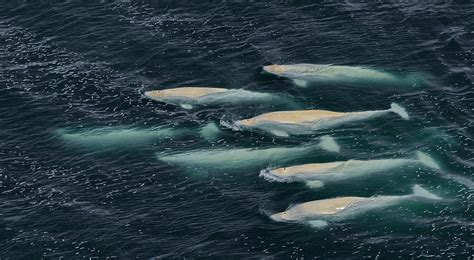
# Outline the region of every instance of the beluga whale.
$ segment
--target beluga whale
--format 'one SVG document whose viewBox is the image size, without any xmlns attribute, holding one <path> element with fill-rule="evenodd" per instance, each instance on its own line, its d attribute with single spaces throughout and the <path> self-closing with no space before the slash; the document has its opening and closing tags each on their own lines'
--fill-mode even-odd
<svg viewBox="0 0 474 260">
<path fill-rule="evenodd" d="M 212 88 L 214 87 L 181 87 L 177 88 L 173 88 L 161 90 L 153 90 L 144 92 L 144 96 L 153 100 L 180 106 L 185 109 L 191 109 L 196 105 L 227 104 L 243 104 L 265 102 L 271 102 L 280 101 L 284 98 L 273 94 L 256 92 L 240 89 Z"/>
<path fill-rule="evenodd" d="M 54 132 L 64 141 L 75 146 L 80 147 L 97 150 L 102 150 L 111 148 L 122 149 L 126 147 L 141 147 L 158 142 L 164 142 L 191 136 L 198 136 L 210 142 L 214 142 L 221 132 L 215 123 L 212 122 L 198 128 L 188 128 L 172 126 L 156 126 L 152 127 L 136 126 L 112 126 L 85 128 L 66 128 L 58 129 Z"/>
<path fill-rule="evenodd" d="M 361 197 L 350 196 L 311 201 L 291 206 L 286 210 L 282 212 L 270 215 L 270 219 L 280 222 L 288 222 L 305 223 L 318 228 L 323 227 L 328 225 L 328 221 L 339 221 L 357 216 L 371 210 L 380 209 L 394 205 L 403 201 L 420 199 L 441 200 L 441 198 L 418 185 L 413 185 L 413 194 L 397 196 L 383 196 Z"/>
<path fill-rule="evenodd" d="M 265 169 L 260 172 L 260 176 L 270 181 L 285 182 L 303 182 L 312 188 L 318 188 L 323 186 L 327 182 L 334 182 L 366 176 L 372 174 L 386 171 L 408 165 L 420 165 L 435 169 L 440 169 L 440 166 L 428 155 L 422 152 L 418 151 L 415 158 L 373 159 L 375 160 L 356 160 L 340 161 L 324 163 L 314 163 L 277 168 L 272 168 Z"/>
<path fill-rule="evenodd" d="M 55 132 L 65 141 L 78 146 L 96 149 L 111 148 L 115 147 L 119 148 L 135 146 L 139 146 L 161 140 L 168 140 L 177 137 L 191 134 L 191 132 L 183 129 L 176 129 L 169 127 L 149 127 L 149 128 L 129 126 L 106 126 L 108 127 L 85 128 L 69 128 L 59 129 Z"/>
<path fill-rule="evenodd" d="M 169 164 L 182 166 L 186 167 L 224 170 L 238 170 L 256 167 L 261 168 L 262 166 L 275 163 L 290 162 L 298 158 L 304 157 L 317 151 L 322 150 L 337 153 L 341 149 L 332 136 L 322 136 L 317 143 L 313 143 L 297 146 L 284 146 L 264 148 L 224 148 L 200 149 L 177 152 L 158 152 L 157 155 L 158 160 Z"/>
<path fill-rule="evenodd" d="M 369 83 L 395 85 L 411 85 L 421 83 L 423 77 L 412 73 L 403 77 L 379 70 L 363 66 L 353 66 L 324 64 L 305 64 L 275 65 L 263 66 L 263 71 L 271 74 L 290 79 L 298 86 L 305 87 L 313 82 L 334 83 L 360 84 Z"/>
<path fill-rule="evenodd" d="M 382 110 L 363 111 L 355 112 L 339 112 L 323 110 L 306 110 L 284 111 L 272 112 L 259 115 L 252 118 L 240 120 L 230 123 L 221 121 L 221 124 L 234 130 L 239 131 L 245 130 L 256 131 L 262 131 L 270 133 L 277 136 L 286 137 L 292 135 L 299 135 L 312 134 L 322 129 L 332 128 L 352 122 L 365 120 L 385 115 L 391 113 L 395 113 L 407 121 L 409 116 L 404 108 L 393 102 L 390 109 Z"/>
</svg>

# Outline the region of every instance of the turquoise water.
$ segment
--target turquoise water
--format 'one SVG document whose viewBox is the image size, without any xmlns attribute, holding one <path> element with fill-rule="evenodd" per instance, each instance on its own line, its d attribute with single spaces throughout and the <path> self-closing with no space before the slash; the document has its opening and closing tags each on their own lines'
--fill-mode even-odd
<svg viewBox="0 0 474 260">
<path fill-rule="evenodd" d="M 146 258 L 160 257 L 307 258 L 458 258 L 472 258 L 473 202 L 473 130 L 472 126 L 473 94 L 473 4 L 467 1 L 426 1 L 418 4 L 404 1 L 323 1 L 313 2 L 279 1 L 260 3 L 253 1 L 211 1 L 204 3 L 162 1 L 40 2 L 13 1 L 4 4 L 0 11 L 0 150 L 0 256 L 27 258 L 91 257 Z M 312 135 L 283 138 L 257 132 L 236 132 L 220 125 L 221 120 L 237 120 L 268 112 L 289 109 L 323 109 L 337 111 L 358 111 L 386 109 L 395 101 L 407 109 L 411 119 L 406 121 L 393 114 L 318 132 Z M 310 189 L 305 184 L 270 182 L 259 176 L 260 170 L 270 167 L 354 159 L 407 158 L 422 150 L 435 159 L 442 169 L 436 170 L 417 165 L 397 168 L 348 181 L 328 183 L 317 189 Z M 416 183 L 445 199 L 441 201 L 407 201 L 390 207 L 372 210 L 342 221 L 329 221 L 327 227 L 316 229 L 304 224 L 272 221 L 267 215 L 285 210 L 288 206 L 306 201 L 346 196 L 407 195 Z M 408 85 L 339 82 L 319 82 L 305 88 L 296 86 L 291 80 L 262 73 L 264 65 L 297 63 L 332 64 L 369 67 L 399 75 L 415 73 L 428 79 L 424 84 Z M 288 102 L 198 106 L 188 110 L 143 98 L 144 91 L 178 86 L 207 86 L 263 92 L 283 96 Z M 317 146 L 321 136 L 332 136 L 340 147 L 340 152 L 328 151 Z M 182 159 L 189 154 L 195 155 L 183 162 L 161 160 L 162 156 L 180 155 Z M 233 151 L 225 156 L 205 154 L 220 150 Z M 266 150 L 265 155 L 246 152 Z"/>
</svg>

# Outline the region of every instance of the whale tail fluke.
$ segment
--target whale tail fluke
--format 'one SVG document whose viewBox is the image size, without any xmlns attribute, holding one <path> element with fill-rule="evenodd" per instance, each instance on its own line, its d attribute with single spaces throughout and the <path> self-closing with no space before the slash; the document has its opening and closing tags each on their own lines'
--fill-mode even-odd
<svg viewBox="0 0 474 260">
<path fill-rule="evenodd" d="M 324 137 L 323 135 L 320 139 L 319 147 L 325 150 L 332 152 L 340 152 L 340 147 L 333 137 L 326 135 Z"/>
<path fill-rule="evenodd" d="M 437 162 L 430 156 L 427 154 L 420 151 L 417 151 L 416 154 L 419 161 L 424 165 L 430 168 L 437 169 L 441 169 L 441 168 Z"/>
<path fill-rule="evenodd" d="M 413 188 L 413 195 L 419 197 L 434 200 L 441 200 L 442 198 L 434 194 L 423 188 L 419 185 L 414 185 Z"/>
<path fill-rule="evenodd" d="M 434 81 L 433 76 L 430 75 L 425 73 L 421 73 L 417 72 L 418 73 L 410 73 L 406 75 L 403 79 L 406 85 L 417 88 L 417 87 L 430 86 L 434 84 Z"/>
<path fill-rule="evenodd" d="M 393 103 L 392 102 L 390 111 L 391 111 L 397 114 L 401 117 L 406 120 L 409 120 L 409 116 L 405 108 L 404 108 L 396 103 Z"/>
</svg>

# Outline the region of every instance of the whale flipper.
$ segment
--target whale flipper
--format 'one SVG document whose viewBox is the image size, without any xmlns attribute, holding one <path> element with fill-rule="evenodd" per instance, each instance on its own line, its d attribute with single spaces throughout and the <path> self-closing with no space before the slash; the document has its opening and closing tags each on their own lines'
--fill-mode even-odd
<svg viewBox="0 0 474 260">
<path fill-rule="evenodd" d="M 327 226 L 328 226 L 328 222 L 321 220 L 311 220 L 313 221 L 308 221 L 308 223 L 311 227 L 316 228 L 323 228 Z"/>
<path fill-rule="evenodd" d="M 308 85 L 308 81 L 299 79 L 293 79 L 293 83 L 298 86 L 301 87 L 307 87 Z"/>
<path fill-rule="evenodd" d="M 273 130 L 269 132 L 271 132 L 271 134 L 272 134 L 279 137 L 289 137 L 288 133 L 283 131 Z"/>
<path fill-rule="evenodd" d="M 180 104 L 180 107 L 184 108 L 182 109 L 187 109 L 188 110 L 193 108 L 193 106 L 189 104 Z"/>
<path fill-rule="evenodd" d="M 311 188 L 315 189 L 320 188 L 324 186 L 324 183 L 321 181 L 315 180 L 317 181 L 307 181 L 306 184 L 309 188 Z"/>
</svg>

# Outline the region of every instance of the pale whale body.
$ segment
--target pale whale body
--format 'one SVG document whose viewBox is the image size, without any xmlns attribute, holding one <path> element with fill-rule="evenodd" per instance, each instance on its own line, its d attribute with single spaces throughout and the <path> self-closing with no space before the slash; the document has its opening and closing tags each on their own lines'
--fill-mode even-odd
<svg viewBox="0 0 474 260">
<path fill-rule="evenodd" d="M 265 93 L 256 92 L 240 89 L 211 88 L 207 87 L 181 87 L 179 88 L 173 88 L 169 89 L 148 91 L 144 93 L 145 96 L 154 100 L 166 103 L 180 106 L 186 109 L 191 109 L 194 105 L 219 104 L 253 103 L 276 101 L 283 99 L 276 95 Z"/>
<path fill-rule="evenodd" d="M 422 165 L 436 169 L 440 169 L 439 165 L 429 156 L 421 152 L 416 152 L 417 158 L 382 159 L 372 160 L 357 160 L 341 161 L 325 163 L 316 163 L 292 166 L 273 169 L 265 169 L 260 172 L 260 176 L 272 181 L 285 182 L 305 182 L 309 187 L 316 188 L 323 186 L 325 182 L 335 182 L 365 176 L 371 174 L 385 171 L 407 165 Z"/>
<path fill-rule="evenodd" d="M 199 136 L 209 141 L 215 141 L 216 137 L 220 135 L 220 130 L 215 123 L 209 123 L 198 129 L 188 128 L 164 127 L 166 126 L 154 127 L 114 126 L 79 129 L 70 128 L 60 129 L 55 132 L 61 139 L 71 144 L 82 147 L 93 149 L 118 148 L 140 146 L 150 143 L 179 138 L 186 136 Z"/>
<path fill-rule="evenodd" d="M 65 141 L 82 146 L 100 148 L 98 147 L 117 146 L 127 146 L 135 144 L 142 144 L 161 139 L 171 138 L 185 133 L 184 131 L 174 130 L 170 128 L 158 127 L 147 128 L 131 127 L 99 127 L 101 128 L 78 129 L 63 129 L 56 131 L 61 137 Z"/>
<path fill-rule="evenodd" d="M 306 155 L 318 150 L 324 150 L 334 152 L 339 152 L 340 148 L 332 137 L 324 136 L 319 143 L 294 147 L 280 147 L 260 149 L 248 148 L 239 148 L 227 149 L 223 148 L 217 149 L 211 149 L 195 150 L 179 153 L 167 154 L 169 153 L 157 153 L 158 160 L 169 163 L 183 166 L 200 167 L 219 169 L 241 169 L 247 167 L 252 167 L 275 163 L 287 162 Z"/>
<path fill-rule="evenodd" d="M 349 83 L 382 83 L 394 85 L 397 84 L 412 85 L 422 80 L 422 77 L 411 74 L 404 77 L 399 77 L 389 73 L 362 66 L 347 66 L 323 64 L 294 64 L 292 65 L 270 65 L 262 67 L 264 71 L 281 77 L 285 77 L 291 79 L 298 86 L 306 87 L 311 82 L 326 82 Z"/>
<path fill-rule="evenodd" d="M 378 209 L 394 205 L 401 202 L 401 201 L 422 198 L 434 200 L 440 200 L 441 198 L 424 189 L 418 185 L 413 186 L 413 194 L 398 196 L 384 196 L 362 197 L 342 197 L 312 201 L 295 205 L 282 212 L 271 215 L 271 219 L 281 222 L 292 222 L 307 223 L 315 227 L 321 227 L 327 225 L 327 221 L 338 221 L 353 217 L 373 209 Z"/>
<path fill-rule="evenodd" d="M 392 112 L 397 114 L 407 121 L 410 118 L 404 108 L 393 102 L 390 109 L 384 110 L 379 110 L 356 112 L 338 112 L 323 110 L 307 110 L 285 111 L 267 113 L 252 118 L 237 121 L 230 125 L 234 130 L 259 130 L 267 132 L 277 136 L 283 136 L 311 134 L 322 129 L 331 128 L 351 122 L 360 121 L 385 115 Z M 226 125 L 222 121 L 221 124 Z"/>
</svg>

